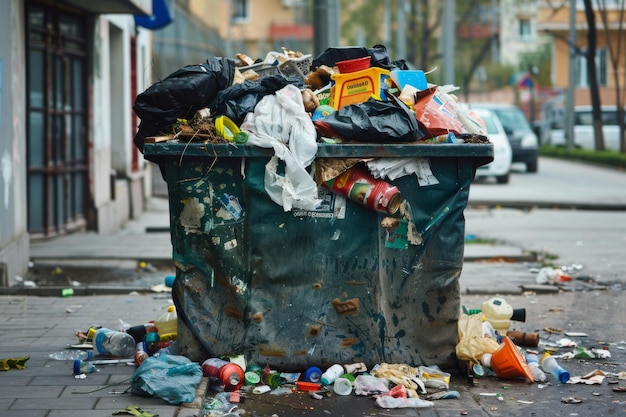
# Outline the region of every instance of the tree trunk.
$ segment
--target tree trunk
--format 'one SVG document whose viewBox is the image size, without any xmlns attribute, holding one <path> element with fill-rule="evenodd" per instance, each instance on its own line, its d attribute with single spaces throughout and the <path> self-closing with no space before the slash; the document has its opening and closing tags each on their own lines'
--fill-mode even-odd
<svg viewBox="0 0 626 417">
<path fill-rule="evenodd" d="M 592 0 L 584 0 L 585 12 L 588 27 L 587 40 L 586 62 L 588 77 L 588 81 L 591 99 L 594 131 L 595 145 L 595 150 L 604 150 L 605 148 L 602 127 L 602 123 L 601 106 L 597 76 L 597 71 L 595 57 L 596 57 L 597 35 L 595 20 L 595 16 L 592 4 Z"/>
</svg>

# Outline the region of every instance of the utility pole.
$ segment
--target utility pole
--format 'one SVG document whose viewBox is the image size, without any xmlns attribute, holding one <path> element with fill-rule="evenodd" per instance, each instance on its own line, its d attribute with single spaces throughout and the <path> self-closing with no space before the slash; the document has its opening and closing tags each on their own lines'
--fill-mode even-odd
<svg viewBox="0 0 626 417">
<path fill-rule="evenodd" d="M 384 0 L 383 20 L 384 28 L 383 41 L 386 46 L 391 42 L 391 0 Z"/>
<path fill-rule="evenodd" d="M 335 46 L 339 46 L 340 32 L 340 15 L 339 0 L 315 0 L 313 10 L 313 47 L 315 56 L 320 54 L 330 47 Z"/>
<path fill-rule="evenodd" d="M 443 67 L 444 85 L 450 84 L 454 84 L 455 72 L 454 64 L 455 36 L 455 0 L 445 0 L 443 20 L 443 32 L 442 36 L 443 40 L 442 46 L 443 62 Z"/>
<path fill-rule="evenodd" d="M 577 61 L 576 44 L 577 40 L 576 15 L 576 0 L 570 0 L 569 21 L 569 56 L 568 87 L 566 95 L 565 122 L 565 134 L 567 149 L 572 150 L 574 147 L 575 140 L 574 135 L 574 98 L 577 74 Z"/>
<path fill-rule="evenodd" d="M 398 9 L 397 14 L 397 29 L 396 52 L 396 59 L 400 60 L 406 58 L 406 15 L 405 13 L 406 9 L 406 4 L 405 0 L 397 0 L 397 5 Z"/>
<path fill-rule="evenodd" d="M 498 32 L 499 22 L 498 4 L 497 0 L 492 0 L 491 13 L 491 33 L 492 37 L 491 46 L 491 59 L 493 63 L 498 62 L 498 42 L 496 42 L 496 36 Z"/>
</svg>

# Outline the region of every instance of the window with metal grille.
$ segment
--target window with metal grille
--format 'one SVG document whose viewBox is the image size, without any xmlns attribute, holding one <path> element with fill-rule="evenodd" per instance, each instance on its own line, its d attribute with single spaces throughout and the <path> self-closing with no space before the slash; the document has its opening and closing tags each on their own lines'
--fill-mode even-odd
<svg viewBox="0 0 626 417">
<path fill-rule="evenodd" d="M 37 2 L 26 2 L 27 109 L 27 178 L 28 200 L 28 232 L 34 237 L 60 234 L 84 226 L 88 181 L 87 115 L 88 111 L 87 95 L 86 34 L 85 24 L 86 16 Z"/>
</svg>

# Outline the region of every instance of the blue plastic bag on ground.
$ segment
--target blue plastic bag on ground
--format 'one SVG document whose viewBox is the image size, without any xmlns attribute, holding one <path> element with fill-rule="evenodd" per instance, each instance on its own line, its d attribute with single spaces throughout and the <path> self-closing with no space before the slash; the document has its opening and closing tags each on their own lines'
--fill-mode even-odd
<svg viewBox="0 0 626 417">
<path fill-rule="evenodd" d="M 187 357 L 176 355 L 162 354 L 146 358 L 141 365 L 135 371 L 132 377 L 131 386 L 131 392 L 138 395 L 159 397 L 171 404 L 179 404 L 185 402 L 192 402 L 195 398 L 195 393 L 202 377 L 202 370 L 199 364 L 195 362 L 191 362 Z"/>
</svg>

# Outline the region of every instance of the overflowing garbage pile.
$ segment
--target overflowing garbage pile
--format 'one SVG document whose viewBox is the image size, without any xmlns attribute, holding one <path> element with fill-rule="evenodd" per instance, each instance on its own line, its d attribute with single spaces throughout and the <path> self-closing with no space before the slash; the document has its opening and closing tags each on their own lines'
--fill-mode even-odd
<svg viewBox="0 0 626 417">
<path fill-rule="evenodd" d="M 358 47 L 330 48 L 314 59 L 311 55 L 293 51 L 269 52 L 263 60 L 237 53 L 237 60 L 225 58 L 210 58 L 202 64 L 185 66 L 137 96 L 134 109 L 141 120 L 135 139 L 136 146 L 142 151 L 146 142 L 176 141 L 185 142 L 227 143 L 236 146 L 246 143 L 264 148 L 273 148 L 275 156 L 267 167 L 266 190 L 273 200 L 287 211 L 296 208 L 311 210 L 320 204 L 317 194 L 318 187 L 365 160 L 356 158 L 345 160 L 331 158 L 316 164 L 313 176 L 309 171 L 320 143 L 370 143 L 423 144 L 488 143 L 484 125 L 478 117 L 457 103 L 453 86 L 438 86 L 427 82 L 426 74 L 420 70 L 409 70 L 404 61 L 391 61 L 384 46 L 378 45 L 372 48 Z M 393 178 L 417 172 L 415 158 L 390 162 L 378 158 L 368 161 L 368 177 Z M 284 174 L 275 172 L 279 161 L 287 167 Z M 147 157 L 159 163 L 158 156 Z"/>
<path fill-rule="evenodd" d="M 66 350 L 49 353 L 51 359 L 66 361 L 77 379 L 89 379 L 91 374 L 110 364 L 128 363 L 136 367 L 129 383 L 131 394 L 160 398 L 173 405 L 195 401 L 201 380 L 206 380 L 209 390 L 201 405 L 203 415 L 226 415 L 236 409 L 242 410 L 250 404 L 243 404 L 243 398 L 263 398 L 268 395 L 285 397 L 295 393 L 306 394 L 313 404 L 332 395 L 351 396 L 373 399 L 379 408 L 433 408 L 438 401 L 459 399 L 462 395 L 451 387 L 453 375 L 435 366 L 413 366 L 402 363 L 378 363 L 370 369 L 362 362 L 335 364 L 325 370 L 313 365 L 300 372 L 281 372 L 266 365 L 247 363 L 243 357 L 208 357 L 201 363 L 191 361 L 177 352 L 177 316 L 175 307 L 171 304 L 157 319 L 145 324 L 131 326 L 121 320 L 119 330 L 92 325 L 88 330 L 75 332 L 79 342 Z M 598 360 L 603 364 L 612 357 L 608 347 L 586 348 L 573 339 L 587 336 L 579 332 L 564 332 L 567 337 L 556 340 L 542 340 L 538 333 L 511 330 L 513 322 L 525 322 L 527 310 L 514 308 L 502 297 L 491 297 L 483 301 L 479 308 L 469 309 L 464 306 L 459 323 L 459 340 L 456 351 L 460 360 L 468 365 L 468 377 L 473 378 L 496 378 L 500 380 L 515 380 L 538 384 L 573 384 L 598 385 L 609 379 L 616 381 L 626 379 L 626 375 L 597 369 L 585 375 L 572 375 L 567 368 L 570 360 Z M 21 363 L 16 359 L 6 362 L 17 369 L 24 369 L 27 358 L 23 358 Z M 545 332 L 558 335 L 561 329 L 545 328 Z M 583 401 L 576 397 L 564 397 L 563 401 Z M 616 385 L 614 391 L 624 392 L 624 385 Z M 560 349 L 569 350 L 559 354 Z"/>
</svg>

